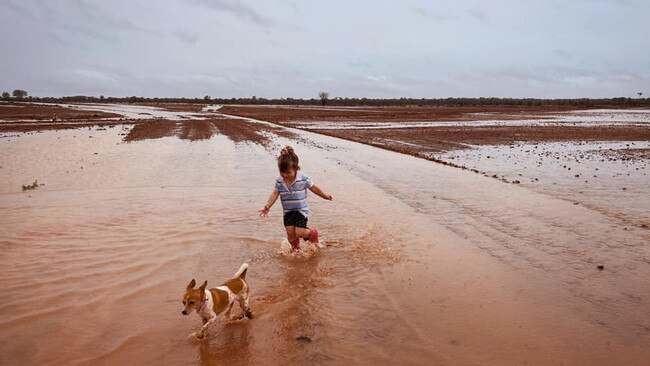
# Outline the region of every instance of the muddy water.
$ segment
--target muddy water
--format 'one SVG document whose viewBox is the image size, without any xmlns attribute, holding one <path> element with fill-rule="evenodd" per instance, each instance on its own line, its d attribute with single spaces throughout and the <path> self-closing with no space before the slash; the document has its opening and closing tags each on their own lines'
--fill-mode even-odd
<svg viewBox="0 0 650 366">
<path fill-rule="evenodd" d="M 279 206 L 274 207 L 270 219 L 262 220 L 255 214 L 269 194 L 276 174 L 273 153 L 260 144 L 234 143 L 222 135 L 195 142 L 169 137 L 123 144 L 120 127 L 104 130 L 51 131 L 0 140 L 0 213 L 2 217 L 0 267 L 0 354 L 4 364 L 351 364 L 590 364 L 643 365 L 650 356 L 650 320 L 648 231 L 637 228 L 626 230 L 599 212 L 523 188 L 404 155 L 304 132 L 300 144 L 276 135 L 274 147 L 291 141 L 301 157 L 302 166 L 335 200 L 329 203 L 311 195 L 311 220 L 329 247 L 308 261 L 286 258 L 277 254 L 283 231 Z M 200 325 L 199 317 L 180 315 L 182 291 L 192 278 L 215 285 L 232 274 L 245 261 L 250 263 L 248 278 L 253 291 L 254 320 L 216 324 L 206 342 L 187 338 Z M 46 185 L 22 193 L 20 186 L 36 179 Z"/>
</svg>

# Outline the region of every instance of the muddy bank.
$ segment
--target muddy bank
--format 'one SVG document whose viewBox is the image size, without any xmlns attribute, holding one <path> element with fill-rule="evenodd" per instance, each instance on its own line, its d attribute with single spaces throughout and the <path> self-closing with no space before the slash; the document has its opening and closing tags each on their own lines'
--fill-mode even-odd
<svg viewBox="0 0 650 366">
<path fill-rule="evenodd" d="M 0 133 L 6 133 L 17 132 L 22 133 L 48 131 L 49 130 L 61 130 L 76 129 L 94 127 L 113 127 L 126 124 L 135 124 L 137 121 L 133 121 L 120 119 L 118 120 L 105 121 L 89 120 L 85 120 L 61 122 L 26 122 L 22 121 L 14 123 L 10 122 L 0 123 Z"/>
<path fill-rule="evenodd" d="M 166 120 L 153 120 L 142 123 L 135 124 L 133 128 L 128 133 L 124 138 L 124 141 L 136 141 L 150 139 L 155 139 L 175 135 L 177 128 L 177 122 Z"/>
<path fill-rule="evenodd" d="M 501 127 L 437 127 L 383 130 L 379 129 L 363 129 L 329 130 L 317 131 L 323 134 L 378 146 L 397 149 L 401 152 L 417 155 L 424 152 L 440 152 L 467 148 L 471 145 L 508 145 L 523 141 L 531 143 L 553 141 L 650 141 L 650 128 L 634 126 L 594 126 L 590 127 L 568 126 L 564 127 L 550 126 L 530 126 L 520 127 L 505 126 Z"/>
<path fill-rule="evenodd" d="M 490 119 L 504 119 L 543 118 L 547 113 L 568 111 L 572 109 L 561 107 L 389 107 L 381 108 L 361 107 L 357 108 L 317 107 L 285 107 L 225 106 L 219 110 L 225 114 L 230 114 L 279 123 L 286 123 L 294 121 L 316 121 L 323 120 L 344 122 L 349 121 L 361 121 L 372 122 L 377 121 L 392 122 L 415 121 L 472 121 Z"/>
<path fill-rule="evenodd" d="M 119 114 L 96 111 L 86 111 L 60 107 L 52 105 L 46 105 L 27 103 L 8 103 L 2 102 L 0 105 L 0 120 L 11 121 L 49 121 L 53 122 L 62 121 L 73 121 L 86 119 L 95 119 L 118 118 L 122 116 Z"/>
<path fill-rule="evenodd" d="M 288 130 L 265 124 L 246 123 L 240 119 L 220 118 L 211 118 L 204 120 L 183 121 L 157 120 L 150 120 L 143 122 L 133 122 L 134 126 L 124 138 L 124 141 L 139 141 L 151 139 L 156 139 L 171 136 L 176 136 L 181 139 L 194 141 L 211 139 L 215 134 L 224 135 L 233 142 L 238 143 L 249 142 L 262 145 L 267 147 L 271 142 L 271 136 L 275 135 L 287 138 L 297 138 L 296 134 Z"/>
</svg>

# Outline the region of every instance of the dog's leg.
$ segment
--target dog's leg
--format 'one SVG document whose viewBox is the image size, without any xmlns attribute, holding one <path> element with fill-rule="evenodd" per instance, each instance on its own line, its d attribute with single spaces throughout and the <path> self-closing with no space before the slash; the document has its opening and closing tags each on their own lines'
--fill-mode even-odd
<svg viewBox="0 0 650 366">
<path fill-rule="evenodd" d="M 229 307 L 224 316 L 227 320 L 231 320 L 230 318 L 231 310 L 234 304 L 234 301 L 230 303 Z"/>
<path fill-rule="evenodd" d="M 212 314 L 214 315 L 208 320 L 207 320 L 198 332 L 193 334 L 197 337 L 195 338 L 201 339 L 205 337 L 205 334 L 209 326 L 217 320 L 217 318 L 216 314 Z"/>
<path fill-rule="evenodd" d="M 246 290 L 238 299 L 240 306 L 243 312 L 245 317 L 252 318 L 252 312 L 249 305 L 249 298 L 248 287 Z"/>
</svg>

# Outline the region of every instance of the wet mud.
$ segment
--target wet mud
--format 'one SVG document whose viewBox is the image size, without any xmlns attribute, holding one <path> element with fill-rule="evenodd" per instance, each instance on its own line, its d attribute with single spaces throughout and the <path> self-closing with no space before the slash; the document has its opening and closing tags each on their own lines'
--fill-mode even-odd
<svg viewBox="0 0 650 366">
<path fill-rule="evenodd" d="M 124 138 L 124 141 L 136 141 L 150 139 L 155 139 L 175 135 L 177 131 L 177 124 L 175 121 L 163 120 L 154 120 L 136 124 L 133 127 Z"/>
<path fill-rule="evenodd" d="M 344 123 L 349 121 L 376 122 L 374 121 L 393 122 L 416 121 L 469 121 L 499 119 L 543 118 L 547 113 L 567 111 L 572 109 L 561 107 L 415 107 L 383 107 L 379 108 L 363 107 L 294 107 L 272 106 L 224 106 L 219 110 L 225 114 L 230 114 L 279 123 L 289 123 L 299 121 L 331 121 Z"/>
<path fill-rule="evenodd" d="M 84 111 L 50 105 L 41 104 L 0 102 L 0 121 L 23 121 L 27 120 L 44 121 L 52 121 L 50 122 L 73 120 L 94 119 L 117 118 L 122 116 L 119 114 L 96 111 Z"/>
</svg>

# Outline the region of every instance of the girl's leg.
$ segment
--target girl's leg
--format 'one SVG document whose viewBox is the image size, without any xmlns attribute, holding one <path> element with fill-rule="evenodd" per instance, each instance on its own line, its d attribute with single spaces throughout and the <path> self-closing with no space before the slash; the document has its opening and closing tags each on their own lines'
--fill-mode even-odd
<svg viewBox="0 0 650 366">
<path fill-rule="evenodd" d="M 294 226 L 285 226 L 285 227 L 287 234 L 287 238 L 290 243 L 296 240 L 298 237 L 296 234 L 296 227 Z"/>
<path fill-rule="evenodd" d="M 295 232 L 297 237 L 304 238 L 302 239 L 308 240 L 310 236 L 311 231 L 307 228 L 305 228 L 295 227 Z"/>
<path fill-rule="evenodd" d="M 296 233 L 296 227 L 294 226 L 285 226 L 285 227 L 287 234 L 287 239 L 295 251 L 299 248 L 299 238 Z"/>
</svg>

